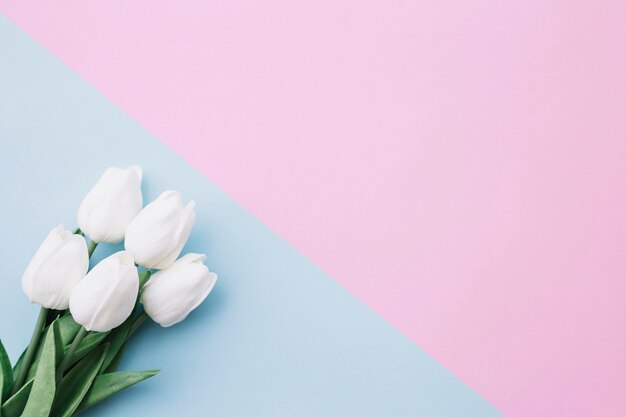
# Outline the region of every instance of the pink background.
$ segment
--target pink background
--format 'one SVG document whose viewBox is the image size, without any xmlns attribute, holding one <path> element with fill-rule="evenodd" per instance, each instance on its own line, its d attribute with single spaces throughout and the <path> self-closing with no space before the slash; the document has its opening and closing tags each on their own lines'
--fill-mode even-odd
<svg viewBox="0 0 626 417">
<path fill-rule="evenodd" d="M 626 290 L 626 5 L 619 1 L 342 1 L 177 2 L 173 3 L 134 2 L 0 1 L 0 10 L 335 278 L 502 411 L 511 416 L 626 416 L 626 319 L 624 301 Z"/>
</svg>

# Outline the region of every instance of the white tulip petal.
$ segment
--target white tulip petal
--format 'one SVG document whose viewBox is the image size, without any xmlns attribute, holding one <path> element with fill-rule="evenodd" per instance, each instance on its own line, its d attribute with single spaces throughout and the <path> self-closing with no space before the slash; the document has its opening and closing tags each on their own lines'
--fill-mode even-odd
<svg viewBox="0 0 626 417">
<path fill-rule="evenodd" d="M 119 242 L 123 239 L 127 226 L 142 208 L 141 180 L 142 176 L 141 168 L 133 166 L 125 169 L 111 167 L 107 169 L 96 184 L 85 197 L 80 205 L 77 218 L 79 226 L 93 241 L 115 243 Z"/>
<path fill-rule="evenodd" d="M 166 328 L 184 320 L 209 294 L 217 281 L 217 275 L 209 270 L 203 263 L 207 256 L 196 254 L 187 254 L 167 268 L 158 272 L 153 275 L 143 289 L 141 301 L 147 314 L 156 322 Z"/>
<path fill-rule="evenodd" d="M 147 268 L 163 269 L 171 265 L 181 252 L 188 238 L 195 221 L 194 202 L 189 202 L 186 207 L 182 206 L 180 193 L 176 191 L 166 191 L 155 200 L 147 205 L 132 221 L 129 225 L 126 232 L 125 249 L 133 254 L 136 263 Z"/>
<path fill-rule="evenodd" d="M 73 318 L 88 330 L 102 332 L 108 331 L 122 324 L 130 315 L 133 311 L 139 287 L 138 273 L 131 255 L 127 252 L 123 251 L 114 254 L 98 263 L 79 284 L 71 295 L 69 305 Z"/>
<path fill-rule="evenodd" d="M 132 171 L 133 171 L 139 180 L 140 182 L 142 179 L 142 175 L 143 173 L 141 167 L 137 166 L 138 165 L 134 165 L 128 168 Z"/>
<path fill-rule="evenodd" d="M 66 232 L 61 225 L 53 229 L 42 243 L 31 260 L 23 275 L 22 282 L 22 287 L 31 302 L 35 302 L 46 308 L 62 310 L 67 309 L 69 305 L 69 299 L 72 292 L 87 272 L 89 260 L 85 239 L 80 235 L 75 235 L 68 231 Z"/>
</svg>

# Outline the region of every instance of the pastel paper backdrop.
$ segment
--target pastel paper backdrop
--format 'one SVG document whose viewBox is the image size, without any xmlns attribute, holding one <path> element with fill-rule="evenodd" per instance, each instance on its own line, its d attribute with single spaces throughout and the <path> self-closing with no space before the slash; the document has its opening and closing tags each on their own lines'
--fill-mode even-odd
<svg viewBox="0 0 626 417">
<path fill-rule="evenodd" d="M 325 1 L 182 2 L 154 7 L 152 2 L 10 2 L 1 10 L 64 61 L 338 281 L 509 416 L 625 415 L 626 377 L 624 306 L 626 167 L 626 52 L 625 5 L 618 1 L 574 2 L 548 1 L 505 2 L 489 1 Z"/>
<path fill-rule="evenodd" d="M 225 417 L 329 416 L 472 417 L 499 417 L 503 415 L 337 283 L 205 177 L 156 140 L 149 133 L 11 23 L 0 16 L 0 196 L 0 336 L 14 362 L 29 339 L 38 310 L 21 291 L 20 279 L 26 264 L 49 229 L 61 222 L 70 228 L 76 225 L 76 212 L 82 198 L 109 164 L 143 166 L 145 203 L 169 188 L 180 190 L 185 199 L 196 199 L 197 221 L 185 251 L 207 253 L 207 265 L 219 274 L 219 282 L 204 304 L 179 325 L 166 329 L 149 322 L 126 349 L 122 369 L 163 369 L 157 376 L 87 412 L 92 416 L 190 416 L 211 415 Z M 121 248 L 109 245 L 96 248 L 95 261 Z"/>
</svg>

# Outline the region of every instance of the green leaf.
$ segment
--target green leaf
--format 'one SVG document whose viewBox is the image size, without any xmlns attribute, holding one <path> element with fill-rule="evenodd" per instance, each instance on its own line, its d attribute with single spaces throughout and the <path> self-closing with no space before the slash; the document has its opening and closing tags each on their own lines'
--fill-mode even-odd
<svg viewBox="0 0 626 417">
<path fill-rule="evenodd" d="M 127 371 L 104 374 L 97 376 L 91 388 L 78 408 L 77 413 L 86 409 L 106 399 L 112 395 L 124 389 L 136 384 L 157 374 L 159 370 L 152 370 L 148 371 Z"/>
<path fill-rule="evenodd" d="M 68 346 L 71 344 L 81 327 L 81 325 L 76 322 L 71 315 L 70 313 L 59 318 L 59 325 L 60 331 L 64 346 Z"/>
<path fill-rule="evenodd" d="M 112 360 L 110 364 L 105 368 L 103 366 L 104 372 L 101 373 L 111 373 L 117 371 L 121 362 L 126 345 L 126 343 L 124 343 L 116 355 Z"/>
<path fill-rule="evenodd" d="M 109 332 L 89 332 L 85 337 L 80 344 L 73 357 L 73 359 L 68 366 L 71 366 L 77 362 L 98 346 L 101 342 L 105 340 Z M 69 349 L 69 345 L 64 351 L 64 356 Z"/>
<path fill-rule="evenodd" d="M 13 371 L 11 365 L 10 360 L 1 340 L 0 341 L 0 404 L 2 403 L 3 399 L 7 397 L 13 384 Z"/>
<path fill-rule="evenodd" d="M 19 373 L 19 370 L 21 366 L 26 350 L 24 350 L 18 359 L 13 368 L 13 374 L 16 375 Z"/>
<path fill-rule="evenodd" d="M 69 346 L 80 329 L 81 325 L 75 322 L 68 309 L 67 313 L 58 319 L 59 327 L 63 345 L 66 346 L 66 350 L 69 349 Z M 43 343 L 40 343 L 34 356 L 33 357 L 33 361 L 27 375 L 27 379 L 34 377 L 43 348 Z M 26 351 L 24 350 L 13 368 L 14 375 L 18 374 L 22 363 L 23 357 Z"/>
<path fill-rule="evenodd" d="M 75 322 L 71 315 L 66 315 L 58 319 L 59 330 L 63 345 L 69 347 L 80 329 L 81 325 Z M 40 344 L 36 353 L 34 357 L 34 362 L 40 359 L 43 348 L 43 344 Z"/>
<path fill-rule="evenodd" d="M 109 333 L 107 332 L 90 332 L 85 337 L 80 344 L 71 361 L 68 367 L 73 365 L 101 343 L 105 339 Z M 40 360 L 35 360 L 27 375 L 27 379 L 32 378 L 35 374 Z M 68 344 L 63 347 L 62 356 L 64 357 L 68 352 L 73 338 Z"/>
<path fill-rule="evenodd" d="M 70 417 L 76 410 L 87 393 L 99 371 L 101 367 L 109 346 L 108 344 L 103 344 L 91 352 L 81 360 L 66 374 L 61 383 L 54 405 L 52 415 L 54 417 Z"/>
<path fill-rule="evenodd" d="M 22 414 L 30 393 L 33 385 L 34 379 L 32 379 L 25 384 L 24 384 L 20 390 L 12 396 L 2 405 L 1 410 L 2 417 L 18 417 Z"/>
<path fill-rule="evenodd" d="M 52 407 L 55 395 L 56 383 L 56 370 L 58 363 L 58 358 L 62 355 L 63 349 L 58 321 L 55 320 L 51 325 L 46 334 L 43 350 L 30 394 L 23 412 L 22 417 L 44 417 L 48 416 Z"/>
<path fill-rule="evenodd" d="M 111 331 L 111 333 L 107 336 L 106 340 L 110 345 L 100 371 L 101 375 L 109 367 L 125 344 L 126 340 L 133 322 L 133 315 L 131 315 L 118 327 Z"/>
<path fill-rule="evenodd" d="M 48 309 L 47 317 L 46 319 L 46 323 L 44 329 L 47 329 L 52 322 L 56 320 L 63 312 L 63 310 Z"/>
</svg>

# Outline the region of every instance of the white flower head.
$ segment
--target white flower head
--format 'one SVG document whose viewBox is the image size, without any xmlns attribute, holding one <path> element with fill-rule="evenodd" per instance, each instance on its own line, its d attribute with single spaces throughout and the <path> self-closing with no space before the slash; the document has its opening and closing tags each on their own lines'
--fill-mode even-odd
<svg viewBox="0 0 626 417">
<path fill-rule="evenodd" d="M 69 303 L 70 311 L 75 321 L 90 331 L 106 332 L 122 324 L 130 315 L 134 308 L 138 293 L 139 285 L 138 272 L 131 255 L 125 251 L 120 251 L 106 258 L 96 265 L 79 284 L 72 293 Z"/>
<path fill-rule="evenodd" d="M 86 242 L 82 236 L 64 230 L 63 226 L 59 225 L 50 231 L 27 266 L 22 278 L 22 287 L 31 302 L 37 303 L 46 308 L 63 310 L 68 308 L 70 295 L 74 289 L 85 276 L 88 269 L 89 260 Z"/>
<path fill-rule="evenodd" d="M 87 194 L 80 205 L 77 218 L 79 226 L 83 232 L 87 234 L 92 241 L 99 242 L 117 243 L 123 240 L 127 226 L 142 208 L 142 194 L 141 189 L 142 169 L 136 165 L 125 169 L 111 167 L 106 170 L 96 184 Z"/>
<path fill-rule="evenodd" d="M 141 299 L 145 312 L 155 321 L 165 328 L 180 322 L 206 298 L 213 288 L 217 281 L 217 275 L 209 270 L 203 263 L 207 256 L 193 253 L 182 257 L 167 268 L 154 274 L 143 288 Z"/>
<path fill-rule="evenodd" d="M 191 200 L 186 206 L 182 206 L 181 195 L 178 191 L 166 191 L 155 200 L 147 205 L 132 221 L 128 227 L 126 233 L 125 247 L 133 256 L 136 263 L 148 268 L 164 269 L 173 263 L 180 253 L 188 238 L 196 218 L 194 210 L 195 203 Z"/>
</svg>

